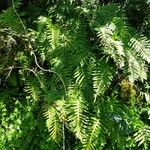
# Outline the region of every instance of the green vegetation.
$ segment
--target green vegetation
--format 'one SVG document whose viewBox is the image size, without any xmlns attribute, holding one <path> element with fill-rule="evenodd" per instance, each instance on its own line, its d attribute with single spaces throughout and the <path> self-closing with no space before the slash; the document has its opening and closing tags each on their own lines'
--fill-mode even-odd
<svg viewBox="0 0 150 150">
<path fill-rule="evenodd" d="M 150 150 L 150 47 L 150 5 L 149 0 L 105 0 L 101 1 L 95 0 L 29 0 L 27 1 L 21 0 L 12 1 L 7 3 L 7 7 L 0 8 L 0 40 L 0 150 L 95 150 Z M 0 4 L 4 3 L 0 1 Z"/>
</svg>

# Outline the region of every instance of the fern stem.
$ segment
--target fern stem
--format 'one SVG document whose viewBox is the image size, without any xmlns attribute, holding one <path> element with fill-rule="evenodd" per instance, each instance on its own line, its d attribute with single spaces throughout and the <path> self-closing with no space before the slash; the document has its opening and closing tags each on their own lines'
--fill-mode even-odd
<svg viewBox="0 0 150 150">
<path fill-rule="evenodd" d="M 62 128 L 63 138 L 63 150 L 65 150 L 65 122 L 63 118 Z"/>
</svg>

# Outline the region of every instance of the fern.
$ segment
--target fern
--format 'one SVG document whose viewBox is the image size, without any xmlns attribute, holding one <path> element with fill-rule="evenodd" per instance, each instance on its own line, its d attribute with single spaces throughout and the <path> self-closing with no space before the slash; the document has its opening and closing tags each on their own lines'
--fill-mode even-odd
<svg viewBox="0 0 150 150">
<path fill-rule="evenodd" d="M 95 100 L 96 98 L 96 97 L 104 94 L 104 93 L 108 88 L 110 84 L 113 79 L 114 74 L 115 76 L 116 71 L 114 67 L 115 66 L 110 66 L 110 64 L 105 62 L 103 58 L 102 60 L 99 61 L 95 60 L 93 62 L 94 66 L 93 64 L 94 68 L 93 66 L 93 86 L 95 93 Z"/>
<path fill-rule="evenodd" d="M 138 39 L 132 38 L 131 37 L 130 44 L 130 45 L 134 52 L 135 50 L 139 56 L 143 58 L 141 59 L 143 59 L 149 63 L 150 63 L 150 54 L 149 50 L 150 46 L 149 40 L 145 37 L 142 37 Z"/>
<path fill-rule="evenodd" d="M 132 74 L 129 76 L 129 80 L 132 82 L 133 82 L 139 78 L 141 79 L 141 81 L 145 80 L 147 77 L 146 72 L 148 71 L 144 68 L 146 68 L 145 61 L 149 62 L 149 52 L 148 48 L 149 46 L 149 42 L 144 36 L 141 40 L 137 40 L 135 35 L 134 34 L 135 38 L 132 37 L 131 39 L 127 37 L 125 38 L 123 33 L 120 37 L 120 35 L 117 35 L 117 27 L 119 30 L 118 24 L 117 26 L 113 23 L 109 24 L 111 25 L 106 24 L 106 26 L 98 28 L 97 31 L 98 31 L 98 35 L 104 48 L 103 51 L 108 55 L 113 58 L 117 65 L 121 68 L 126 67 L 126 64 L 128 64 L 128 72 Z M 121 27 L 127 29 L 125 30 L 130 30 L 130 28 L 128 29 L 125 25 Z M 124 43 L 124 39 L 125 40 L 126 40 L 125 42 L 127 43 Z M 127 42 L 127 41 L 128 40 L 130 41 Z"/>
<path fill-rule="evenodd" d="M 87 115 L 88 111 L 87 109 L 86 102 L 85 103 L 84 98 L 80 92 L 76 90 L 72 89 L 71 88 L 68 94 L 68 97 L 67 106 L 66 106 L 68 110 L 68 117 L 69 125 L 72 131 L 75 133 L 76 137 L 80 139 L 82 143 L 85 133 L 85 131 L 87 127 L 88 119 Z"/>
<path fill-rule="evenodd" d="M 135 79 L 136 81 L 139 77 L 141 80 L 142 81 L 147 79 L 147 75 L 146 71 L 145 67 L 146 69 L 145 63 L 141 60 L 137 56 L 134 52 L 132 53 L 133 52 L 128 52 L 128 59 L 129 57 L 128 61 L 129 65 L 128 68 L 128 70 L 131 75 L 130 74 L 129 79 L 131 82 L 134 82 Z"/>
<path fill-rule="evenodd" d="M 62 127 L 60 117 L 58 112 L 56 108 L 53 107 L 55 106 L 52 106 L 47 109 L 49 110 L 45 110 L 44 116 L 46 117 L 46 125 L 48 128 L 50 135 L 50 136 L 52 139 L 53 140 L 57 143 L 59 143 L 61 141 L 62 137 Z"/>
<path fill-rule="evenodd" d="M 106 26 L 102 27 L 101 26 L 98 30 L 97 28 L 98 32 L 98 36 L 101 40 L 102 45 L 104 46 L 104 50 L 102 51 L 108 55 L 113 58 L 116 63 L 120 68 L 124 67 L 124 54 L 125 56 L 124 52 L 123 43 L 121 40 L 116 40 L 114 39 L 116 27 L 115 24 L 111 23 L 110 26 L 108 23 Z"/>
<path fill-rule="evenodd" d="M 13 30 L 18 32 L 19 33 L 23 31 L 23 28 L 21 23 L 20 22 L 20 21 L 16 15 L 15 13 L 14 15 L 14 9 L 11 7 L 7 9 L 7 10 L 0 14 L 0 28 L 12 28 Z M 19 7 L 20 3 L 20 0 L 16 2 L 15 1 L 15 6 L 16 8 Z"/>
<path fill-rule="evenodd" d="M 117 12 L 114 14 L 113 8 L 117 6 L 111 5 L 104 7 L 102 10 L 98 7 L 95 11 L 83 12 L 84 15 L 91 19 L 84 23 L 84 18 L 80 17 L 75 20 L 69 18 L 61 27 L 60 24 L 61 20 L 58 19 L 54 24 L 51 19 L 42 16 L 39 21 L 39 32 L 37 33 L 38 51 L 43 61 L 48 61 L 49 66 L 60 74 L 66 86 L 67 96 L 64 96 L 66 101 L 63 108 L 56 104 L 57 98 L 56 98 L 59 94 L 63 98 L 63 93 L 61 89 L 58 95 L 53 94 L 63 87 L 59 79 L 54 76 L 51 77 L 51 87 L 57 85 L 56 91 L 50 89 L 51 94 L 49 94 L 45 100 L 50 100 L 49 106 L 52 111 L 48 110 L 45 111 L 47 123 L 51 138 L 57 143 L 60 143 L 63 131 L 62 130 L 63 124 L 76 138 L 74 144 L 78 143 L 82 148 L 91 150 L 97 148 L 102 149 L 103 145 L 107 147 L 107 143 L 111 142 L 112 149 L 126 148 L 126 138 L 134 133 L 131 118 L 135 118 L 136 114 L 126 117 L 131 108 L 125 105 L 129 104 L 122 100 L 119 94 L 119 83 L 115 85 L 117 89 L 116 91 L 112 91 L 111 97 L 107 99 L 107 89 L 112 85 L 114 77 L 117 73 L 120 75 L 117 70 L 122 70 L 125 78 L 129 78 L 129 81 L 133 84 L 137 79 L 143 81 L 147 79 L 146 61 L 149 62 L 147 49 L 149 41 L 145 43 L 141 40 L 144 49 L 141 45 L 136 44 L 139 35 L 130 32 L 130 28 L 127 24 L 125 19 L 121 19 L 121 15 L 116 17 Z M 101 23 L 100 21 L 105 11 L 108 11 L 112 16 L 105 19 Z M 89 37 L 88 29 L 95 37 L 91 40 Z M 98 16 L 98 21 L 95 20 L 94 16 Z M 94 46 L 90 46 L 92 42 L 94 42 Z M 126 71 L 131 74 L 127 76 Z M 85 3 L 82 7 L 87 7 Z M 101 18 L 96 14 L 100 14 Z M 92 52 L 96 49 L 96 53 Z M 138 45 L 139 50 L 137 50 L 137 45 Z M 54 118 L 50 120 L 51 116 Z M 122 135 L 125 137 L 121 139 Z M 94 115 L 96 117 L 90 117 Z M 104 138 L 105 134 L 107 138 Z M 79 10 L 82 11 L 83 8 Z M 54 101 L 50 99 L 55 99 Z"/>
<path fill-rule="evenodd" d="M 33 80 L 29 80 L 28 83 L 28 85 L 26 85 L 25 89 L 24 89 L 27 94 L 28 92 L 28 96 L 26 97 L 27 99 L 36 101 L 40 100 L 41 96 L 42 92 L 41 94 L 41 89 L 38 87 L 40 86 L 36 86 L 40 83 L 37 83 L 37 82 Z"/>
<path fill-rule="evenodd" d="M 87 131 L 85 131 L 89 134 L 84 138 L 83 143 L 83 149 L 87 150 L 91 150 L 96 149 L 96 148 L 98 145 L 99 143 L 102 147 L 103 144 L 99 136 L 99 135 L 103 136 L 102 135 L 101 131 L 102 133 L 101 125 L 99 119 L 98 119 L 94 117 L 90 119 L 90 121 Z"/>
<path fill-rule="evenodd" d="M 5 120 L 6 113 L 7 111 L 15 117 L 15 110 L 19 118 L 23 108 L 24 116 L 28 115 L 26 120 L 25 116 L 21 122 L 21 126 L 16 123 L 21 134 L 18 134 L 17 140 L 23 139 L 27 136 L 29 137 L 26 146 L 22 146 L 21 149 L 27 149 L 29 144 L 33 146 L 29 149 L 43 149 L 38 142 L 46 139 L 49 143 L 45 149 L 51 148 L 51 143 L 56 144 L 53 149 L 59 149 L 62 147 L 68 149 L 84 149 L 88 150 L 99 149 L 110 149 L 114 150 L 119 149 L 148 149 L 149 143 L 149 127 L 148 123 L 149 93 L 148 85 L 149 81 L 149 39 L 139 33 L 130 26 L 125 18 L 125 9 L 117 4 L 111 4 L 105 5 L 101 2 L 95 1 L 74 1 L 66 1 L 49 2 L 50 10 L 48 14 L 40 17 L 37 21 L 37 31 L 30 30 L 28 35 L 21 35 L 9 29 L 0 30 L 0 55 L 1 61 L 0 96 L 2 101 L 0 106 L 4 112 L 3 120 Z M 28 129 L 21 130 L 22 124 L 28 124 Z M 42 107 L 45 119 L 42 118 L 41 112 Z M 146 108 L 146 114 L 142 113 L 142 108 Z M 14 103 L 19 101 L 22 105 L 19 106 Z M 13 146 L 14 149 L 20 149 L 20 146 Z M 5 12 L 11 14 L 11 8 Z M 11 135 L 14 139 L 16 131 Z M 143 93 L 144 97 L 139 96 L 139 93 Z M 10 133 L 6 124 L 7 133 Z M 34 5 L 35 1 L 28 3 Z M 32 118 L 31 127 L 29 119 Z M 0 133 L 4 134 L 1 128 Z M 32 145 L 31 143 L 37 143 Z"/>
<path fill-rule="evenodd" d="M 126 138 L 131 132 L 132 127 L 127 124 L 131 124 L 130 119 L 125 118 L 124 114 L 127 114 L 128 108 L 127 109 L 120 105 L 122 102 L 117 95 L 118 91 L 114 92 L 109 100 L 105 96 L 107 90 L 112 83 L 114 78 L 114 75 L 118 73 L 117 70 L 121 69 L 125 74 L 127 70 L 131 74 L 127 76 L 131 82 L 140 79 L 143 81 L 147 79 L 147 72 L 145 69 L 146 64 L 145 61 L 147 61 L 145 55 L 149 54 L 144 52 L 140 56 L 139 51 L 134 51 L 135 41 L 131 42 L 132 36 L 137 40 L 137 35 L 133 33 L 133 35 L 129 33 L 130 29 L 125 21 L 114 15 L 112 8 L 109 12 L 113 15 L 106 21 L 106 24 L 97 22 L 93 19 L 90 27 L 95 29 L 93 31 L 97 33 L 96 39 L 94 39 L 94 45 L 100 57 L 93 53 L 92 48 L 89 43 L 91 39 L 89 39 L 85 31 L 88 27 L 88 23 L 83 25 L 83 18 L 76 21 L 69 20 L 64 24 L 63 28 L 59 27 L 59 23 L 55 26 L 48 18 L 45 19 L 46 27 L 42 28 L 45 34 L 39 34 L 40 45 L 39 49 L 43 51 L 46 57 L 52 66 L 53 69 L 58 71 L 62 76 L 64 81 L 67 86 L 67 96 L 64 111 L 66 115 L 66 120 L 65 125 L 80 141 L 81 146 L 84 149 L 93 149 L 98 147 L 101 148 L 108 142 L 102 135 L 104 131 L 111 140 L 113 149 L 122 147 L 125 149 Z M 101 127 L 101 123 L 109 125 L 105 125 L 106 131 Z M 98 142 L 99 136 L 103 137 L 100 144 Z M 90 113 L 94 113 L 96 117 L 92 119 Z M 100 13 L 102 18 L 104 9 Z M 99 106 L 95 107 L 93 102 Z M 129 35 L 124 35 L 126 31 Z M 123 23 L 120 26 L 119 22 Z M 119 89 L 117 83 L 117 90 Z M 87 137 L 86 132 L 89 133 Z M 121 139 L 123 135 L 125 138 Z M 71 26 L 71 29 L 67 28 Z M 103 114 L 109 114 L 106 116 Z M 96 11 L 101 11 L 100 9 Z M 95 23 L 93 27 L 93 22 Z M 116 97 L 112 96 L 116 95 Z M 59 113 L 60 117 L 61 113 Z"/>
<path fill-rule="evenodd" d="M 150 139 L 150 130 L 149 126 L 146 126 L 142 127 L 139 131 L 134 134 L 135 143 L 136 142 L 138 143 L 138 147 L 139 146 L 143 145 L 145 150 L 148 150 L 149 149 Z"/>
</svg>

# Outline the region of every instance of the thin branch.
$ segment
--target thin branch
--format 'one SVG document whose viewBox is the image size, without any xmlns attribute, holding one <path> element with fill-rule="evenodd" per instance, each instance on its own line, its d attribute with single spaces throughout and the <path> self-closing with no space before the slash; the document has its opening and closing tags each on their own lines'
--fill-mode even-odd
<svg viewBox="0 0 150 150">
<path fill-rule="evenodd" d="M 27 31 L 25 26 L 19 15 L 16 10 L 14 0 L 12 0 L 12 7 L 14 11 L 20 22 L 21 23 L 24 30 L 27 35 Z"/>
<path fill-rule="evenodd" d="M 62 83 L 64 88 L 65 96 L 67 95 L 66 88 L 65 84 L 62 78 L 56 71 L 48 69 L 48 70 L 41 67 L 38 63 L 37 58 L 34 52 L 32 51 L 31 50 L 31 55 L 35 56 L 34 57 L 35 63 L 39 69 L 43 70 L 42 71 L 56 74 L 60 79 Z"/>
<path fill-rule="evenodd" d="M 12 71 L 14 67 L 14 64 L 10 69 L 10 70 L 7 75 L 4 81 L 3 87 L 4 85 L 5 87 L 5 84 L 8 78 L 9 78 Z"/>
<path fill-rule="evenodd" d="M 8 79 L 10 75 L 9 75 L 12 71 L 13 69 L 17 69 L 28 70 L 28 71 L 33 73 L 38 79 L 40 82 L 40 79 L 36 72 L 32 69 L 28 68 L 19 67 L 15 67 L 14 65 L 5 69 L 1 69 L 4 70 L 10 70 L 6 78 Z"/>
</svg>

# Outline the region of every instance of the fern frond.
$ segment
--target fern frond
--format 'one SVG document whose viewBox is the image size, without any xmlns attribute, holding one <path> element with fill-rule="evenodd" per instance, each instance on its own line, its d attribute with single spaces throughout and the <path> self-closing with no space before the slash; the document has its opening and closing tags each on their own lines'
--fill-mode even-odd
<svg viewBox="0 0 150 150">
<path fill-rule="evenodd" d="M 82 68 L 79 67 L 77 68 L 76 69 L 74 77 L 76 79 L 76 83 L 80 86 L 82 86 L 83 85 L 85 76 L 83 71 Z"/>
<path fill-rule="evenodd" d="M 130 45 L 132 50 L 137 52 L 138 56 L 139 56 L 143 59 L 149 63 L 150 63 L 150 42 L 146 37 L 142 37 L 137 39 L 133 37 L 133 38 L 130 39 L 130 44 L 128 45 Z"/>
<path fill-rule="evenodd" d="M 62 137 L 62 124 L 60 119 L 60 115 L 56 109 L 56 107 L 55 109 L 52 105 L 51 107 L 49 107 L 47 111 L 45 111 L 44 115 L 46 119 L 46 125 L 50 134 L 51 139 L 57 143 L 59 143 L 61 141 Z"/>
<path fill-rule="evenodd" d="M 91 123 L 90 123 L 86 132 L 88 133 L 86 137 L 85 139 L 84 137 L 83 144 L 83 149 L 86 150 L 92 150 L 96 149 L 97 143 L 100 143 L 101 141 L 99 137 L 99 136 L 101 132 L 101 125 L 99 119 L 98 119 L 94 117 L 93 116 L 90 120 Z"/>
<path fill-rule="evenodd" d="M 38 101 L 40 99 L 42 92 L 41 94 L 41 89 L 39 85 L 38 87 L 39 82 L 38 84 L 37 80 L 31 79 L 33 80 L 28 80 L 28 83 L 25 87 L 24 91 L 27 93 L 27 97 L 26 98 L 31 100 L 31 99 L 35 101 Z"/>
<path fill-rule="evenodd" d="M 115 62 L 119 68 L 127 67 L 126 66 L 128 63 L 127 69 L 130 74 L 129 79 L 132 83 L 133 82 L 138 79 L 141 79 L 139 80 L 144 81 L 146 78 L 147 80 L 147 67 L 145 63 L 145 61 L 150 62 L 149 40 L 145 37 L 144 36 L 142 37 L 136 38 L 137 36 L 133 31 L 133 35 L 132 36 L 130 32 L 130 27 L 128 27 L 122 20 L 122 24 L 118 23 L 119 22 L 119 18 L 115 18 L 112 23 L 108 24 L 105 25 L 105 26 L 97 28 L 97 33 L 101 43 L 103 52 L 107 55 L 111 57 Z M 119 29 L 121 33 L 119 35 L 118 33 Z M 126 35 L 125 33 L 126 30 Z"/>
<path fill-rule="evenodd" d="M 130 82 L 134 83 L 132 82 L 136 81 L 134 80 L 141 79 L 141 81 L 145 80 L 147 79 L 146 66 L 143 60 L 140 59 L 142 58 L 138 58 L 135 52 L 129 51 L 128 52 L 128 72 L 130 73 L 129 78 Z"/>
<path fill-rule="evenodd" d="M 90 22 L 93 27 L 91 28 L 96 27 L 100 25 L 102 26 L 107 24 L 108 23 L 112 22 L 113 18 L 118 17 L 119 17 L 121 13 L 119 11 L 119 6 L 115 4 L 111 3 L 106 5 L 101 6 L 97 6 L 97 9 L 94 9 L 92 15 L 93 15 L 92 20 L 91 22 L 90 20 Z"/>
<path fill-rule="evenodd" d="M 54 25 L 52 23 L 51 19 L 46 17 L 41 16 L 40 18 L 39 16 L 38 24 L 38 28 L 39 36 L 41 36 L 45 37 L 42 42 L 49 42 L 49 46 L 51 47 L 48 47 L 54 49 L 52 50 L 56 49 L 57 45 L 59 44 L 60 34 L 59 34 L 60 32 L 58 28 Z M 42 32 L 45 31 L 47 32 Z M 47 45 L 42 45 L 45 46 Z"/>
<path fill-rule="evenodd" d="M 148 150 L 150 142 L 150 127 L 149 126 L 145 126 L 143 127 L 139 130 L 139 131 L 134 134 L 134 138 L 135 142 L 139 143 L 138 144 L 138 146 L 144 145 L 145 150 Z"/>
<path fill-rule="evenodd" d="M 82 142 L 85 135 L 86 134 L 85 131 L 87 127 L 88 117 L 87 118 L 88 110 L 86 104 L 86 103 L 83 96 L 80 91 L 79 91 L 76 89 L 70 89 L 68 95 L 68 100 L 66 105 L 68 116 L 69 125 L 72 131 L 73 132 L 74 132 L 77 138 L 81 140 L 81 142 Z"/>
<path fill-rule="evenodd" d="M 114 75 L 115 75 L 116 71 L 116 70 L 113 65 L 111 65 L 108 63 L 103 59 L 98 61 L 94 60 L 93 63 L 94 64 L 93 67 L 94 65 L 93 72 L 93 84 L 95 99 L 98 96 L 102 95 L 106 91 L 110 84 L 112 80 Z"/>
<path fill-rule="evenodd" d="M 88 82 L 90 75 L 89 71 L 90 72 L 89 66 L 88 63 L 89 65 L 89 60 L 86 59 L 88 58 L 84 58 L 80 60 L 79 64 L 74 72 L 74 77 L 76 85 L 83 88 L 84 85 L 85 87 Z"/>
<path fill-rule="evenodd" d="M 113 58 L 116 63 L 120 68 L 124 67 L 125 63 L 124 57 L 125 55 L 124 50 L 123 43 L 121 39 L 116 39 L 118 40 L 114 39 L 119 37 L 115 37 L 116 35 L 115 36 L 116 29 L 116 25 L 113 23 L 109 23 L 111 24 L 107 24 L 104 26 L 97 28 L 97 34 L 100 40 L 101 44 L 103 47 L 103 52 L 112 58 Z"/>
</svg>

